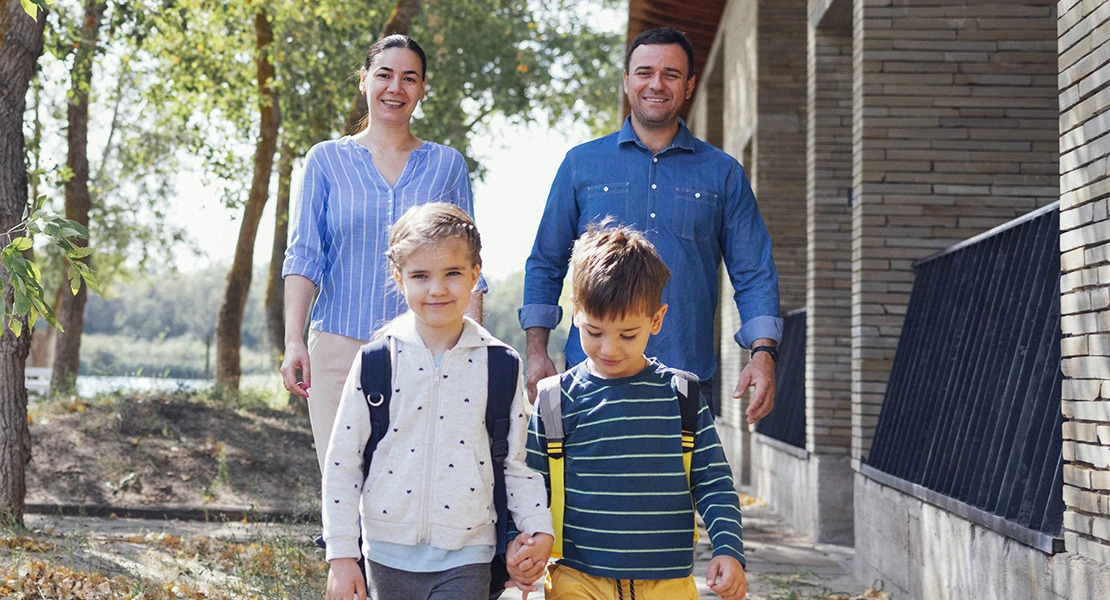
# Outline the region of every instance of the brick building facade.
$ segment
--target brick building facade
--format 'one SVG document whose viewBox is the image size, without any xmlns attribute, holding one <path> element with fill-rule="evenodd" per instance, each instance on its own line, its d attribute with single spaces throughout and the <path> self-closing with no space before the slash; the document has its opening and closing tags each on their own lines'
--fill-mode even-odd
<svg viewBox="0 0 1110 600">
<path fill-rule="evenodd" d="M 702 26 L 715 23 L 716 33 L 701 69 L 688 120 L 693 132 L 737 157 L 749 172 L 773 241 L 782 280 L 782 310 L 806 307 L 805 448 L 790 448 L 746 429 L 741 420 L 742 403 L 726 402 L 721 411 L 735 470 L 798 529 L 826 542 L 855 543 L 857 571 L 862 580 L 882 579 L 898 597 L 1110 598 L 1110 210 L 1110 2 L 1103 0 L 731 0 L 700 16 Z M 886 486 L 860 472 L 870 449 L 914 279 L 914 262 L 1059 199 L 1060 205 L 1062 390 L 1064 478 L 1064 552 L 1051 555 L 919 498 Z M 730 339 L 739 324 L 728 285 L 722 285 L 720 386 L 727 397 L 746 355 Z M 629 35 L 656 24 L 641 14 L 630 22 Z M 634 7 L 655 3 L 631 0 Z"/>
</svg>

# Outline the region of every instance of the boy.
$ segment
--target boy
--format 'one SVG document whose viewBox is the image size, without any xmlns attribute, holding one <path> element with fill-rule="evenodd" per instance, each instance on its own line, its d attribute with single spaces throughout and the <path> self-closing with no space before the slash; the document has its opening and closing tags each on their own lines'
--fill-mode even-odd
<svg viewBox="0 0 1110 600">
<path fill-rule="evenodd" d="M 565 504 L 561 535 L 562 559 L 550 567 L 546 583 L 547 600 L 629 598 L 696 599 L 698 594 L 692 573 L 695 534 L 694 503 L 707 524 L 714 550 L 707 574 L 708 586 L 724 600 L 742 600 L 746 593 L 740 507 L 729 467 L 707 407 L 696 393 L 681 393 L 696 376 L 669 368 L 643 355 L 649 336 L 658 333 L 668 306 L 662 303 L 662 292 L 670 273 L 648 240 L 634 229 L 602 225 L 590 228 L 578 241 L 572 254 L 574 317 L 587 359 L 563 374 L 543 380 L 529 428 L 527 464 L 550 479 L 543 399 L 561 408 L 563 433 L 562 457 Z M 689 471 L 684 467 L 680 394 L 698 402 Z M 510 545 L 508 561 L 537 578 L 544 565 L 533 565 L 520 554 L 521 540 Z"/>
</svg>

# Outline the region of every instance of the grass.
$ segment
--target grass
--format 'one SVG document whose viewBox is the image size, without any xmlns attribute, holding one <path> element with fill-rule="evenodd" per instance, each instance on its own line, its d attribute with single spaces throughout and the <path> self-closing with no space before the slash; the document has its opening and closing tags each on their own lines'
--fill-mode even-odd
<svg viewBox="0 0 1110 600">
<path fill-rule="evenodd" d="M 199 536 L 179 536 L 157 533 L 118 536 L 81 533 L 63 535 L 8 526 L 0 530 L 0 597 L 19 599 L 29 598 L 135 600 L 234 598 L 322 598 L 326 582 L 327 566 L 320 551 L 309 540 L 308 535 L 294 525 L 284 532 L 260 534 L 248 542 Z"/>
<path fill-rule="evenodd" d="M 81 374 L 104 376 L 137 376 L 179 378 L 205 378 L 207 356 L 209 377 L 215 372 L 215 347 L 207 348 L 202 340 L 187 336 L 149 340 L 139 339 L 123 335 L 87 334 L 82 336 L 81 353 Z M 268 350 L 257 350 L 242 346 L 240 351 L 242 372 L 249 374 L 276 373 L 276 366 Z"/>
</svg>

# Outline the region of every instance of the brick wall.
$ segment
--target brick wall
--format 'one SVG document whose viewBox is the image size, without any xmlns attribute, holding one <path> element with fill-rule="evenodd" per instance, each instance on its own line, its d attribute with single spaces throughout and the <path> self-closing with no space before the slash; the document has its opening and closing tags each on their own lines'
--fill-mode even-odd
<svg viewBox="0 0 1110 600">
<path fill-rule="evenodd" d="M 807 212 L 807 346 L 806 350 L 807 450 L 824 454 L 843 454 L 849 452 L 851 441 L 851 210 L 848 199 L 852 183 L 852 38 L 849 1 L 844 0 L 825 12 L 821 25 L 813 28 L 808 43 Z"/>
<path fill-rule="evenodd" d="M 853 462 L 867 456 L 913 280 L 911 262 L 1057 199 L 1059 150 L 1057 93 L 1056 2 L 1035 0 L 986 2 L 979 0 L 921 0 L 910 3 L 893 0 L 853 0 L 853 90 L 852 332 Z"/>
<path fill-rule="evenodd" d="M 1110 194 L 1110 39 L 1110 2 L 1063 0 L 1058 3 L 1059 63 L 1059 114 L 1061 264 L 1062 366 L 1065 377 L 1062 387 L 1064 422 L 1065 542 L 1067 550 L 1110 564 L 1110 250 L 1110 220 L 1107 205 Z"/>
<path fill-rule="evenodd" d="M 774 256 L 779 274 L 780 303 L 783 314 L 806 305 L 806 129 L 807 97 L 807 0 L 760 0 L 758 20 L 758 121 L 756 129 L 757 148 L 755 156 L 760 208 L 772 238 Z"/>
</svg>

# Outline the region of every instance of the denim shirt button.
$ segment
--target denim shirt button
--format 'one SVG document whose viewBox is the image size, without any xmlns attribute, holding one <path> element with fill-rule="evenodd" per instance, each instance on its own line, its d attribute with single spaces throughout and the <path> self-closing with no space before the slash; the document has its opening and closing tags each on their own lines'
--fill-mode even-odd
<svg viewBox="0 0 1110 600">
<path fill-rule="evenodd" d="M 606 185 L 603 189 L 603 192 L 607 192 L 609 191 L 609 187 L 607 186 Z"/>
<path fill-rule="evenodd" d="M 651 187 L 653 190 L 657 188 L 657 185 L 656 184 L 652 184 Z"/>
<path fill-rule="evenodd" d="M 696 198 L 700 198 L 701 194 L 699 193 L 695 193 L 694 197 Z"/>
<path fill-rule="evenodd" d="M 656 217 L 656 213 L 652 212 L 651 214 L 650 212 L 650 217 L 654 219 Z"/>
</svg>

